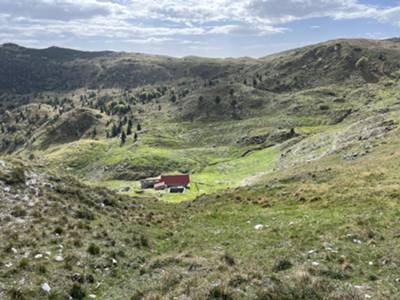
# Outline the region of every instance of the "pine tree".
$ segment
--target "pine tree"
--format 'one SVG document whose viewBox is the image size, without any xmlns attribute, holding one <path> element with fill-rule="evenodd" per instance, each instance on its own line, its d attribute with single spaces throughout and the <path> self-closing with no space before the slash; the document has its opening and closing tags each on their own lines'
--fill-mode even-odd
<svg viewBox="0 0 400 300">
<path fill-rule="evenodd" d="M 127 134 L 129 137 L 132 133 L 132 124 L 133 126 L 131 119 L 129 119 L 127 129 Z"/>
<path fill-rule="evenodd" d="M 122 130 L 120 138 L 121 139 L 121 143 L 120 146 L 123 146 L 125 144 L 126 140 L 126 136 L 125 131 Z"/>
<path fill-rule="evenodd" d="M 97 134 L 97 130 L 96 127 L 95 127 L 92 132 L 92 139 L 96 139 L 95 138 Z"/>
<path fill-rule="evenodd" d="M 118 129 L 114 123 L 113 123 L 111 131 L 111 137 L 115 137 L 117 136 L 119 132 L 118 133 Z"/>
</svg>

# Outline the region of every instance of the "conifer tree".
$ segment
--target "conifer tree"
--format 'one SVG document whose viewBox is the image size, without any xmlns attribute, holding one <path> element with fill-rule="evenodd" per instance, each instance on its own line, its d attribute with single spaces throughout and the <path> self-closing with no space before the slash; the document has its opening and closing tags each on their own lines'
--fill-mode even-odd
<svg viewBox="0 0 400 300">
<path fill-rule="evenodd" d="M 120 146 L 123 146 L 125 144 L 126 140 L 126 135 L 124 130 L 122 130 L 120 140 L 121 138 L 121 142 Z"/>
<path fill-rule="evenodd" d="M 127 134 L 129 137 L 132 133 L 132 124 L 133 126 L 131 119 L 129 119 L 127 129 Z"/>
</svg>

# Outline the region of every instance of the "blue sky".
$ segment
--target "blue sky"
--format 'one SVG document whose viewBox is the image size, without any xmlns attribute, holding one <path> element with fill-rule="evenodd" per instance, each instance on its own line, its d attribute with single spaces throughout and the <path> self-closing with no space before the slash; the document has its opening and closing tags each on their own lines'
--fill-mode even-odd
<svg viewBox="0 0 400 300">
<path fill-rule="evenodd" d="M 31 47 L 42 48 L 54 45 L 85 50 L 110 50 L 159 54 L 178 56 L 194 55 L 216 57 L 262 56 L 276 52 L 336 38 L 364 38 L 381 39 L 400 36 L 400 0 L 232 0 L 68 0 L 0 0 L 0 43 L 12 42 Z"/>
</svg>

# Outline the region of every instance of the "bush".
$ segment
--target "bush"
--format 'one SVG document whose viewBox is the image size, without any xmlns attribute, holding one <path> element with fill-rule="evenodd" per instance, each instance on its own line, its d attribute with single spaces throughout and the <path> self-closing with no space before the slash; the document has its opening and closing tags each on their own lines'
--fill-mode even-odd
<svg viewBox="0 0 400 300">
<path fill-rule="evenodd" d="M 27 298 L 24 292 L 19 289 L 15 288 L 11 288 L 8 292 L 10 299 L 15 300 L 23 300 L 27 299 Z"/>
<path fill-rule="evenodd" d="M 19 268 L 23 270 L 28 270 L 29 268 L 29 259 L 25 257 L 21 259 L 19 263 Z"/>
<path fill-rule="evenodd" d="M 143 234 L 138 234 L 133 237 L 134 246 L 138 248 L 146 248 L 150 247 L 150 243 L 147 237 Z"/>
<path fill-rule="evenodd" d="M 225 261 L 227 265 L 231 266 L 235 265 L 235 262 L 234 257 L 227 253 L 226 252 L 223 256 L 223 260 Z"/>
<path fill-rule="evenodd" d="M 25 183 L 25 173 L 23 168 L 21 167 L 14 167 L 11 171 L 11 172 L 7 174 L 3 173 L 0 173 L 0 180 L 2 180 L 11 185 Z"/>
<path fill-rule="evenodd" d="M 21 300 L 36 299 L 34 291 L 33 291 L 29 289 L 25 289 L 13 287 L 7 291 L 8 296 L 9 294 L 9 299 L 14 300 Z"/>
<path fill-rule="evenodd" d="M 15 208 L 11 213 L 12 216 L 20 218 L 25 217 L 27 215 L 27 211 L 23 208 L 20 206 L 19 206 Z"/>
<path fill-rule="evenodd" d="M 89 253 L 92 255 L 96 255 L 100 254 L 100 248 L 96 245 L 93 243 L 91 243 L 88 248 L 87 251 Z"/>
<path fill-rule="evenodd" d="M 223 286 L 217 286 L 213 288 L 210 291 L 207 299 L 214 299 L 229 300 L 234 298 L 226 291 L 226 290 Z"/>
<path fill-rule="evenodd" d="M 95 218 L 94 213 L 87 209 L 81 209 L 76 212 L 76 217 L 80 219 L 94 220 Z"/>
<path fill-rule="evenodd" d="M 73 244 L 75 247 L 79 247 L 78 248 L 82 246 L 82 241 L 79 239 L 75 239 L 73 240 Z"/>
<path fill-rule="evenodd" d="M 21 167 L 17 167 L 13 168 L 11 173 L 10 176 L 10 183 L 15 184 L 25 183 L 25 173 L 23 168 Z"/>
<path fill-rule="evenodd" d="M 336 280 L 344 280 L 349 278 L 349 275 L 340 270 L 334 270 L 328 269 L 330 270 L 323 270 L 319 271 L 319 275 L 322 276 L 330 278 Z"/>
<path fill-rule="evenodd" d="M 47 273 L 47 269 L 46 266 L 41 264 L 40 266 L 39 264 L 36 268 L 36 272 L 39 274 L 43 274 L 42 275 Z"/>
<path fill-rule="evenodd" d="M 286 259 L 282 259 L 277 262 L 273 268 L 273 271 L 276 272 L 282 271 L 290 269 L 293 265 L 290 261 Z"/>
<path fill-rule="evenodd" d="M 79 284 L 74 284 L 71 289 L 70 293 L 70 297 L 71 295 L 72 299 L 76 299 L 81 300 L 85 298 L 86 294 L 85 292 Z"/>
<path fill-rule="evenodd" d="M 54 233 L 60 235 L 64 233 L 64 231 L 62 227 L 59 226 L 55 228 Z"/>
</svg>

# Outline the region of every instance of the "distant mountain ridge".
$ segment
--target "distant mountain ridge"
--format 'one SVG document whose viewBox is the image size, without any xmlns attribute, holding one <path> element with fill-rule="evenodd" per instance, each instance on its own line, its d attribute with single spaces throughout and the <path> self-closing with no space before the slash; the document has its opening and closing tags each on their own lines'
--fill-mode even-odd
<svg viewBox="0 0 400 300">
<path fill-rule="evenodd" d="M 8 43 L 0 46 L 0 90 L 24 93 L 51 90 L 70 90 L 83 87 L 94 88 L 115 87 L 128 88 L 185 78 L 200 78 L 204 79 L 227 78 L 234 81 L 240 81 L 257 76 L 257 88 L 265 90 L 279 92 L 287 90 L 319 86 L 347 80 L 371 82 L 376 82 L 382 76 L 392 76 L 400 67 L 400 42 L 398 38 L 377 41 L 357 39 L 349 40 L 335 40 L 267 56 L 259 59 L 242 58 L 238 59 L 212 59 L 197 57 L 176 58 L 163 56 L 107 51 L 91 52 L 55 47 L 43 49 L 31 49 Z"/>
<path fill-rule="evenodd" d="M 0 48 L 0 90 L 21 93 L 55 90 L 70 90 L 83 87 L 95 88 L 108 87 L 130 87 L 177 79 L 183 77 L 214 77 L 230 68 L 229 63 L 218 60 L 190 58 L 179 59 L 161 56 L 106 51 L 96 52 L 90 52 L 54 47 L 39 50 L 21 47 L 14 44 L 3 44 Z"/>
</svg>

